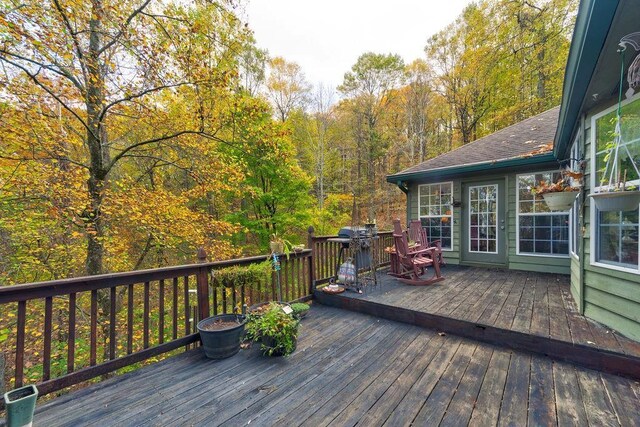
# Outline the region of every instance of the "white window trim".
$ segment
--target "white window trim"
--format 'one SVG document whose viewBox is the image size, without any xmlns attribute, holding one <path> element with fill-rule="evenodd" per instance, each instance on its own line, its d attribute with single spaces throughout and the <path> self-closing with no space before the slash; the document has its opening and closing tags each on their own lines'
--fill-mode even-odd
<svg viewBox="0 0 640 427">
<path fill-rule="evenodd" d="M 496 201 L 496 222 L 499 218 L 500 208 L 499 200 L 500 196 L 499 192 L 500 186 L 497 182 L 496 184 L 485 184 L 470 186 L 468 188 L 468 198 L 466 202 L 468 206 L 467 211 L 468 219 L 467 217 L 468 230 L 466 230 L 468 237 L 467 245 L 468 253 L 475 254 L 488 254 L 495 255 L 499 254 L 500 244 L 500 240 L 499 225 L 497 222 L 495 226 L 496 228 L 496 251 L 471 251 L 471 210 L 470 206 L 471 202 L 471 188 L 491 187 L 495 187 Z"/>
<path fill-rule="evenodd" d="M 580 231 L 576 228 L 579 224 L 579 219 L 580 197 L 576 197 L 569 214 L 569 254 L 574 259 L 579 261 L 580 257 L 578 251 L 579 246 L 575 246 L 576 241 L 580 239 Z M 575 165 L 580 163 L 581 158 L 580 149 L 582 130 L 579 130 L 570 149 L 570 158 L 571 156 L 570 164 L 573 170 Z"/>
<path fill-rule="evenodd" d="M 418 186 L 418 199 L 417 203 L 418 215 L 418 219 L 427 218 L 432 218 L 436 216 L 428 215 L 420 215 L 421 209 L 421 191 L 423 186 L 439 185 L 448 184 L 451 186 L 451 192 L 452 202 L 454 198 L 453 193 L 454 186 L 452 181 L 445 181 L 443 182 L 439 182 L 420 184 Z M 444 252 L 454 252 L 454 233 L 455 229 L 453 221 L 453 205 L 451 205 L 451 215 L 441 215 L 437 217 L 447 216 L 450 218 L 451 230 L 451 248 L 444 248 L 440 249 Z"/>
<path fill-rule="evenodd" d="M 598 235 L 597 225 L 598 223 L 598 213 L 595 207 L 595 203 L 590 203 L 590 265 L 593 266 L 633 274 L 640 275 L 640 261 L 637 268 L 626 267 L 600 262 L 596 260 L 596 243 Z M 590 171 L 590 191 L 592 192 L 601 186 L 596 186 L 596 147 L 597 143 L 596 138 L 596 121 L 602 117 L 618 108 L 617 104 L 612 106 L 592 116 L 591 121 L 591 132 L 590 153 L 591 155 L 589 163 Z M 621 104 L 623 106 L 640 99 L 640 92 L 629 99 L 623 100 Z M 639 251 L 640 249 L 640 240 L 639 242 Z"/>
<path fill-rule="evenodd" d="M 516 174 L 516 180 L 515 184 L 516 198 L 516 255 L 530 257 L 553 258 L 568 259 L 571 252 L 571 242 L 569 239 L 569 254 L 539 254 L 527 252 L 520 252 L 520 236 L 519 232 L 520 228 L 520 219 L 519 180 L 520 176 L 527 176 L 545 173 L 557 173 L 559 170 L 547 170 L 545 171 L 538 171 L 520 174 Z M 568 211 L 558 211 L 543 213 L 539 213 L 533 214 L 539 216 L 550 216 L 562 214 L 568 214 L 569 220 L 569 234 L 572 227 L 571 209 Z"/>
</svg>

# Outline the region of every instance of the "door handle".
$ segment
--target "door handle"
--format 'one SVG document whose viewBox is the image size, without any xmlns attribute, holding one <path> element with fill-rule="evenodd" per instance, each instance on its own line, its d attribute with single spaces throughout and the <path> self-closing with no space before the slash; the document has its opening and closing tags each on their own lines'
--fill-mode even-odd
<svg viewBox="0 0 640 427">
<path fill-rule="evenodd" d="M 504 224 L 503 226 L 500 226 L 501 231 L 502 230 L 506 229 L 505 228 Z"/>
</svg>

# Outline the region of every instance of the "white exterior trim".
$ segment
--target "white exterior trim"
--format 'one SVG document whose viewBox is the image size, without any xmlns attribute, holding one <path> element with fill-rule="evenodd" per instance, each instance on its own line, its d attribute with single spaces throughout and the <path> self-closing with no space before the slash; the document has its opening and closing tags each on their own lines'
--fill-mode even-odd
<svg viewBox="0 0 640 427">
<path fill-rule="evenodd" d="M 596 242 L 598 239 L 598 231 L 597 227 L 599 219 L 597 210 L 594 203 L 590 202 L 590 265 L 592 266 L 640 275 L 640 259 L 637 268 L 626 267 L 605 263 L 598 261 L 596 255 L 597 251 Z M 615 104 L 591 116 L 591 127 L 590 158 L 589 162 L 590 172 L 590 193 L 601 186 L 596 186 L 596 178 L 597 174 L 596 167 L 596 147 L 597 143 L 596 138 L 596 120 L 617 109 L 619 105 Z M 630 99 L 626 99 L 621 102 L 621 107 L 635 101 L 640 100 L 640 93 L 633 95 Z M 640 238 L 638 244 L 640 252 Z"/>
<path fill-rule="evenodd" d="M 451 188 L 451 195 L 452 201 L 454 200 L 453 189 L 454 189 L 454 185 L 453 181 L 445 181 L 441 182 L 427 183 L 422 184 L 418 184 L 417 207 L 417 219 L 428 218 L 433 218 L 437 216 L 425 215 L 421 215 L 420 209 L 421 207 L 421 190 L 423 186 L 438 185 L 449 184 Z M 454 228 L 453 215 L 454 217 L 453 205 L 451 205 L 451 215 L 441 215 L 436 217 L 441 217 L 445 216 L 450 218 L 451 232 L 451 248 L 440 248 L 444 252 L 453 252 L 454 242 Z"/>
<path fill-rule="evenodd" d="M 519 233 L 520 225 L 519 184 L 519 176 L 527 176 L 544 173 L 556 173 L 558 170 L 546 170 L 548 171 L 527 172 L 529 173 L 516 174 L 515 190 L 516 206 L 515 214 L 516 220 L 515 229 L 516 255 L 530 257 L 542 257 L 551 258 L 568 259 L 571 252 L 571 231 L 572 225 L 571 210 L 567 211 L 544 212 L 532 214 L 538 216 L 549 216 L 563 214 L 567 214 L 569 219 L 569 254 L 541 254 L 520 251 L 520 237 Z"/>
<path fill-rule="evenodd" d="M 468 245 L 467 252 L 475 254 L 491 254 L 495 255 L 499 254 L 500 244 L 500 233 L 498 231 L 500 226 L 498 222 L 500 210 L 499 197 L 500 185 L 496 183 L 494 184 L 490 184 L 470 185 L 467 190 L 468 196 L 466 202 L 468 206 L 467 209 L 467 223 Z M 480 188 L 482 187 L 494 187 L 496 196 L 496 208 L 495 212 L 496 216 L 496 221 L 498 221 L 495 226 L 496 228 L 496 251 L 471 251 L 471 211 L 470 207 L 471 193 L 471 188 Z"/>
</svg>

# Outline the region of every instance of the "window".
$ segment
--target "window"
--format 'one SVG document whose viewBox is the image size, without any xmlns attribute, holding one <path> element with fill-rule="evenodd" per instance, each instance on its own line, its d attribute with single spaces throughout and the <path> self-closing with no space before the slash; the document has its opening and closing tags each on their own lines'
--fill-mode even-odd
<svg viewBox="0 0 640 427">
<path fill-rule="evenodd" d="M 555 182 L 560 179 L 560 172 L 546 172 L 524 175 L 518 175 L 517 179 L 518 185 L 517 204 L 518 254 L 565 256 L 569 254 L 569 212 L 550 211 L 542 197 L 531 194 L 531 190 L 543 181 L 550 182 Z"/>
<path fill-rule="evenodd" d="M 638 264 L 638 255 L 639 251 L 638 240 L 639 227 L 638 223 L 639 219 L 638 208 L 637 210 L 626 212 L 599 212 L 598 221 L 597 256 L 598 261 L 609 264 L 625 267 L 637 268 Z"/>
<path fill-rule="evenodd" d="M 442 248 L 452 250 L 452 225 L 453 217 L 452 213 L 453 191 L 453 184 L 449 182 L 447 183 L 441 183 L 420 185 L 418 190 L 419 204 L 419 217 L 423 226 L 426 230 L 429 241 L 440 240 Z"/>
<path fill-rule="evenodd" d="M 599 212 L 593 206 L 595 245 L 592 249 L 592 261 L 609 266 L 620 267 L 626 270 L 639 271 L 639 250 L 640 246 L 639 231 L 639 218 L 638 209 L 624 212 Z M 640 180 L 631 162 L 640 163 L 640 96 L 636 95 L 629 101 L 625 101 L 621 108 L 620 130 L 621 142 L 619 153 L 620 157 L 619 167 L 622 175 L 626 172 L 627 183 L 638 186 Z M 595 159 L 596 172 L 592 182 L 592 188 L 596 189 L 600 186 L 607 186 L 609 172 L 605 173 L 607 159 L 612 147 L 612 142 L 615 136 L 615 123 L 617 105 L 593 117 L 592 128 L 593 142 L 592 149 Z"/>
</svg>

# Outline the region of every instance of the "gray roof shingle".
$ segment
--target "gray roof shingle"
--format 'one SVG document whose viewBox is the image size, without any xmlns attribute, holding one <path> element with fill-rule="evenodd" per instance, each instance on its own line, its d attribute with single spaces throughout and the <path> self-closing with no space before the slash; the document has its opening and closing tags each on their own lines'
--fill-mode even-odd
<svg viewBox="0 0 640 427">
<path fill-rule="evenodd" d="M 490 164 L 500 161 L 539 154 L 551 151 L 559 115 L 559 106 L 510 126 L 451 151 L 428 160 L 399 172 L 393 175 L 402 175 L 475 164 L 486 163 Z"/>
</svg>

